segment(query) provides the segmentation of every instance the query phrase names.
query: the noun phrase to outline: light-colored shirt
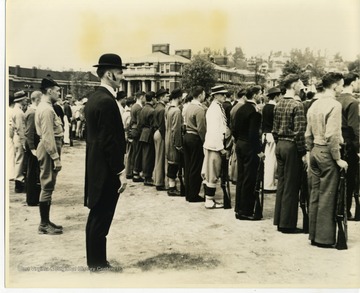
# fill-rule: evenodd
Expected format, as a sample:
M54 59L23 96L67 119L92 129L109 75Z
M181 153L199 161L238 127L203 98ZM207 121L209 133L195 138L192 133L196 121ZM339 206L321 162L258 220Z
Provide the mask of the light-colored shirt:
M206 113L206 121L207 131L205 137L205 141L203 147L206 149L216 151L220 151L224 149L224 135L226 132L226 118L225 114L221 108L219 101L213 100Z
M305 134L306 145L309 150L313 149L314 144L325 146L327 145L334 161L340 159L340 144L344 142L341 133L341 104L335 100L335 97L330 95L322 95L310 108L307 115L307 126Z
M50 156L54 160L59 158L59 154L58 154L56 146L55 137L59 138L63 137L63 129L61 120L56 114L50 101L48 101L46 96L43 96L41 101L39 104L35 113L35 123L36 131L39 136L44 147L46 151Z
M21 145L25 146L25 116L20 104L16 103L15 103L12 114L12 124L14 135L16 135L18 136L18 140L21 144Z
M104 83L101 83L100 86L105 87L114 97L115 99L117 95L117 91L115 90L110 86Z

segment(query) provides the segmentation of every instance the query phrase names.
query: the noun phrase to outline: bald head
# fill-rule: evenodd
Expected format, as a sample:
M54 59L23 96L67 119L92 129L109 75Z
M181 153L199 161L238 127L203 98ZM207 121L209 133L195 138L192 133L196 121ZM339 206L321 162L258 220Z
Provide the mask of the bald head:
M36 104L37 105L39 104L42 94L42 92L40 91L34 91L31 95L31 102Z

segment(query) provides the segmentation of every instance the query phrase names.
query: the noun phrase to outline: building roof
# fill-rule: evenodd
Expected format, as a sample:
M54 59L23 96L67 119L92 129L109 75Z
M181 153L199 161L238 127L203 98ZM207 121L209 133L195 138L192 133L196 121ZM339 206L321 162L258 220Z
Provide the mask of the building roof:
M127 59L124 63L127 64L149 63L176 63L174 62L183 63L189 63L192 61L187 58L183 57L179 55L168 55L162 52L156 52L140 57L135 57Z
M64 80L70 80L72 74L78 72L76 71L54 71L50 69L39 69L35 67L31 68L24 68L17 66L9 66L9 75L16 75L20 77L29 78L44 78L48 75L50 75L55 81ZM90 72L88 72L89 76L89 81L95 82L99 81L98 77L93 74ZM34 73L35 71L35 75L34 77Z

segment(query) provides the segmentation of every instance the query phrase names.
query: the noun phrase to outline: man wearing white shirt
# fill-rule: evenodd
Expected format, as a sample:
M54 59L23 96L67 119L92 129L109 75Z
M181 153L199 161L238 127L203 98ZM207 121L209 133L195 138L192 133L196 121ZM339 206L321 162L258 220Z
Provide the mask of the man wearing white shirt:
M202 169L202 174L205 191L205 208L210 209L219 208L223 208L223 204L214 200L216 185L220 176L221 170L221 155L227 154L224 148L224 135L228 132L225 112L221 104L225 101L225 95L228 91L222 86L216 86L212 88L213 100L206 113L206 119L207 131L205 137L205 141L203 146L204 150L204 159Z

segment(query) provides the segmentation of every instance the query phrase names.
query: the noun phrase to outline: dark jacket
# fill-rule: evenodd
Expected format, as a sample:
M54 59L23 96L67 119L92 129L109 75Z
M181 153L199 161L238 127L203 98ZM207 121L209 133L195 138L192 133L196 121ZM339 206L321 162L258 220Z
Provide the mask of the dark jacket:
M156 106L154 110L154 115L153 124L154 132L158 129L163 139L165 139L165 105L161 102L159 102Z
M110 196L105 190L111 189L112 194L116 194L120 184L118 178L118 174L125 168L124 163L124 157L126 149L125 135L122 120L115 99L107 89L100 86L89 98L85 108L85 114L87 131L86 144L86 160L85 183L85 207L93 208L102 196Z
M257 153L261 152L260 134L261 120L261 114L257 110L254 104L250 102L246 102L244 105L239 108L235 115L235 122L234 131L233 135L236 140L242 140L251 143L253 150Z
M138 126L140 130L141 128L141 133L139 141L149 143L153 143L153 136L154 134L153 127L154 109L150 103L146 103L140 112L138 118Z

